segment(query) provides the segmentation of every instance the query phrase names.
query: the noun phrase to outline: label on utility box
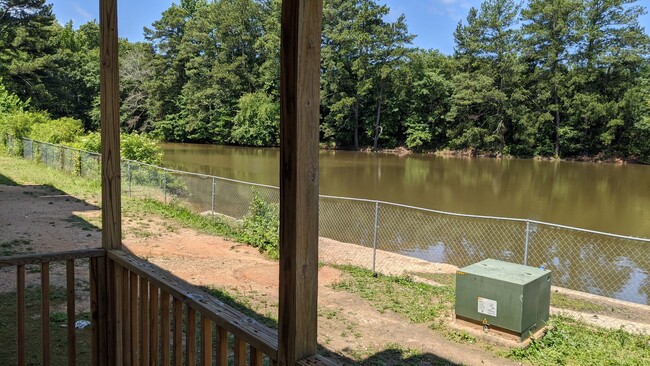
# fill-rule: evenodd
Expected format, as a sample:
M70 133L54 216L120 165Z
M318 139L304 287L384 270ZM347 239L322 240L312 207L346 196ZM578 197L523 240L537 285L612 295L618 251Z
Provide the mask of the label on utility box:
M497 303L496 301L485 298L478 297L478 313L479 313L495 317L497 316Z

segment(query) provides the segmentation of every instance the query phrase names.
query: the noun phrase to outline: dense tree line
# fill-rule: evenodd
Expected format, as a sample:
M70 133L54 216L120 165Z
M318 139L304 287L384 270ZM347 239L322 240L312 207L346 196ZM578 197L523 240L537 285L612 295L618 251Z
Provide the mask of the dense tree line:
M485 0L478 9L472 8L453 34L456 43L454 55L410 47L415 35L409 34L404 17L388 21L389 9L371 0L325 0L322 43L321 140L324 146L358 149L367 147L377 149L405 146L415 150L451 149L521 156L611 156L648 158L650 154L650 39L637 21L646 10L635 0L532 0L522 3L512 0ZM144 31L145 42L120 41L122 102L121 116L124 130L148 132L166 141L272 146L278 143L279 119L279 62L280 0L182 0L162 13L161 17ZM74 30L72 24L59 25L44 0L0 0L0 76L8 91L29 102L30 108L48 111L54 117L66 116L81 119L87 131L98 128L98 23L90 22Z

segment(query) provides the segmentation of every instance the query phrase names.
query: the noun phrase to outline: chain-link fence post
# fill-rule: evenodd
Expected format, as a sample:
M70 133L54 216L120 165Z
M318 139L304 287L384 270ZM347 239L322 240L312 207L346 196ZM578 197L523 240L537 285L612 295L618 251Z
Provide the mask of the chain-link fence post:
M379 205L379 201L375 201L375 215L374 226L373 247L373 251L372 268L373 274L376 274L376 255L377 249L378 227L378 221Z
M526 219L526 226L525 239L524 258L523 264L527 266L528 258L529 243L530 233L530 221Z
M211 213L213 223L215 219L215 213L214 215L215 207L215 177L212 177L211 197Z
M132 195L132 180L131 165L130 161L127 161L127 168L128 186L128 196L131 197Z
M84 176L83 173L83 162L84 152L83 154L81 150L78 150L79 156L78 160L79 168L79 174L82 178Z
M167 171L164 171L163 182L164 199L164 203L167 204Z

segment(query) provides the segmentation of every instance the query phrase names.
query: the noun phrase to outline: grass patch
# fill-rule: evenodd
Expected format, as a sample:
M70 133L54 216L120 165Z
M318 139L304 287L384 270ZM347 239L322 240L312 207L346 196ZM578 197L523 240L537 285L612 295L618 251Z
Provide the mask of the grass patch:
M464 331L450 331L446 333L445 332L445 337L448 339L453 341L457 343L466 344L472 344L477 342L477 339L475 337Z
M553 327L542 340L533 341L527 349L513 349L508 356L516 360L525 360L535 365L650 365L650 336L635 335L622 330L608 330L600 328L592 327L567 317L552 317L550 323Z
M12 180L18 184L37 184L46 185L67 193L71 195L85 199L99 196L101 189L101 185L99 179L91 179L72 175L66 172L47 167L32 161L4 155L0 155L0 174Z
M83 218L76 215L72 215L67 218L63 220L71 224L69 227L74 227L79 228L84 231L101 231L97 226L92 223L89 222Z
M265 310L261 308L269 306L265 301L259 301L259 299L255 299L257 304L253 304L250 299L255 294L249 293L243 294L235 289L234 294L223 289L210 286L200 286L201 289L225 304L239 311L245 315L272 329L278 329L278 325L277 314L273 314L267 311L268 312L264 315L256 311Z
M152 199L123 198L123 212L125 216L134 217L143 217L142 214L154 214L166 219L170 219L175 221L185 227L193 229L203 233L213 235L236 239L237 235L236 230L231 227L220 219L215 217L214 222L211 217L202 216L193 212L189 209L177 204L168 204Z
M444 286L451 287L449 288L455 289L456 283L456 274L442 273L413 272L407 272L408 275L425 279L433 281Z
M563 309L574 310L574 311L595 313L601 312L607 309L601 305L585 301L586 300L574 298L567 295L553 292L551 294L551 306Z
M0 243L0 256L8 256L24 254L27 252L33 251L33 248L25 246L32 244L31 240L20 239L12 240Z
M65 328L66 314L55 310L66 306L66 288L52 286L50 290L50 323L51 361L52 365L67 365L67 328ZM42 335L40 312L41 295L40 286L27 286L25 293L26 315L26 348L27 364L32 365L41 364L41 349ZM17 348L16 305L17 301L16 292L10 293L0 293L0 337L3 345L0 349L0 364L9 365L17 363ZM84 365L90 364L91 352L91 327L76 331L77 364ZM89 318L88 314L79 314L78 318Z
M348 275L348 278L332 285L333 289L357 294L362 298L370 302L378 311L383 312L390 310L404 317L414 323L420 323L431 322L444 315L453 307L454 299L454 290L444 286L434 286L413 281L412 277L402 276L389 276L379 275L375 277L372 271L354 266L335 266Z

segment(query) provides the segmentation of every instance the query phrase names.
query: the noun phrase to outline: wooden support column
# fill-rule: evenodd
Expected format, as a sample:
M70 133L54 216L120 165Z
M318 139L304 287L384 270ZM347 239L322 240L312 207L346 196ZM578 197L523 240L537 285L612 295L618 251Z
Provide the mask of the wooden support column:
M318 237L318 154L320 91L320 57L322 0L283 0L281 23L281 67L280 90L281 114L280 139L280 262L279 337L279 365L292 366L300 360L316 354L317 349Z
M120 161L119 82L118 57L117 8L117 0L100 0L100 58L101 62L100 75L101 142L102 152L102 246L106 249L121 249L121 194Z
M102 219L102 247L107 250L121 249L121 190L120 167L119 77L118 48L117 11L117 0L99 0L100 52L100 92L101 138ZM106 258L104 265L100 266L97 275L97 289L104 293L99 293L99 298L105 300L106 310L98 313L103 319L98 319L98 365L110 365L117 364L119 359L117 338L116 288L114 263Z

